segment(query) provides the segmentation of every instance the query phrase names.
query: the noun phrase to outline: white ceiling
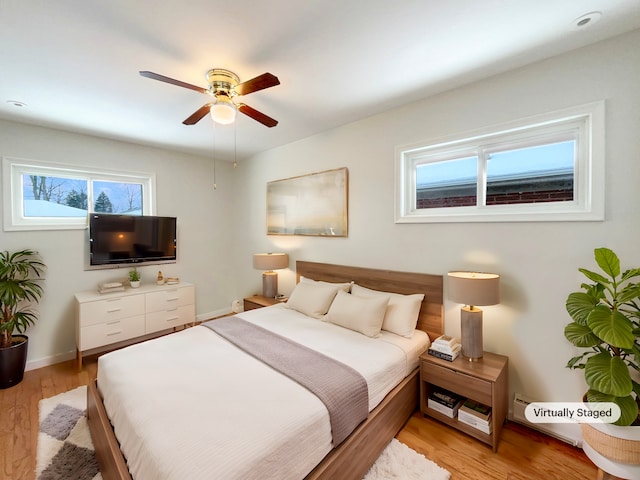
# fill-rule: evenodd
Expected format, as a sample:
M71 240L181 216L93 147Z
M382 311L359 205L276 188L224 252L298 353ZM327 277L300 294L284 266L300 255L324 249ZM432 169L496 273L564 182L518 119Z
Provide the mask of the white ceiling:
M640 0L323 0L106 0L0 0L0 118L47 126L209 156L214 152L227 160L234 157L234 134L237 159L278 146L486 77L596 42L640 27ZM244 81L268 71L279 77L281 85L242 97L242 101L279 121L279 125L270 129L239 113L235 127L214 127L208 116L192 127L180 123L211 98L200 93L138 76L138 70L148 70L206 88L205 72L212 67L231 69ZM582 28L576 27L576 19L594 10L602 13L600 20Z

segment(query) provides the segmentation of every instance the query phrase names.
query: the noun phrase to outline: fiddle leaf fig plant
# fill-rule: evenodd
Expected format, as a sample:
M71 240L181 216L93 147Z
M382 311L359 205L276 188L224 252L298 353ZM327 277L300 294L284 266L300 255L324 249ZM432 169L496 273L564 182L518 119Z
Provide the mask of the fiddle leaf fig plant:
M625 425L639 424L640 386L632 377L631 371L640 372L640 285L631 281L640 275L640 267L621 272L619 258L612 250L605 248L598 248L594 251L596 263L603 272L599 273L582 268L578 269L592 283L583 283L581 287L583 291L571 293L566 300L566 309L573 321L565 327L564 335L574 346L586 349L583 353L570 359L566 367L573 369L583 369L586 382L588 386L587 402L614 402L621 408L621 416L616 425Z
M39 302L43 293L43 288L39 282L45 266L37 252L28 249L14 252L4 251L0 252L0 348L10 347L13 342L13 332L24 333L37 319L37 314L30 309L30 304Z

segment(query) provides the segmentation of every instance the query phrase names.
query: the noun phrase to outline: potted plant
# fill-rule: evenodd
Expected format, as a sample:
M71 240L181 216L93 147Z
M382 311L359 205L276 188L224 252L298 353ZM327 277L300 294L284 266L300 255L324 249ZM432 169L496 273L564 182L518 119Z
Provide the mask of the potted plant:
M133 288L138 288L140 285L140 275L136 268L128 272L129 282L130 280L130 286Z
M45 266L38 253L31 250L27 249L15 252L0 251L0 388L8 388L22 381L26 364L28 344L28 338L24 333L28 327L34 324L37 319L37 313L30 309L31 303L37 303L42 297L43 289L40 283L40 276L44 272Z
M640 387L637 374L640 370L640 285L633 281L640 273L639 267L621 272L619 257L609 248L598 248L594 252L596 262L602 272L598 273L582 268L578 269L592 283L583 283L581 287L583 291L571 293L566 300L566 308L573 321L565 327L564 335L573 345L586 350L568 361L567 368L582 369L589 389L586 395L587 402L613 402L620 407L621 415L615 425L599 424L581 424L584 441L607 458L624 463L640 463L640 443L634 440L635 444L611 443L611 436L621 435L623 439L634 436L639 427L628 427L639 424ZM595 445L602 440L605 445Z

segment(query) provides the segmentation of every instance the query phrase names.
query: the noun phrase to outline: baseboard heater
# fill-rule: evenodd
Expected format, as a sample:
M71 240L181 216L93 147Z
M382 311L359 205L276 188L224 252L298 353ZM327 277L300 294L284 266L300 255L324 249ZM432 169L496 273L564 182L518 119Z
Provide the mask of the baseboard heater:
M525 410L528 405L536 401L516 392L514 397L511 420L558 439L576 447L582 448L582 441L581 437L575 438L569 433L565 435L549 428L547 424L533 423L528 421L525 415ZM568 426L566 423L561 426Z

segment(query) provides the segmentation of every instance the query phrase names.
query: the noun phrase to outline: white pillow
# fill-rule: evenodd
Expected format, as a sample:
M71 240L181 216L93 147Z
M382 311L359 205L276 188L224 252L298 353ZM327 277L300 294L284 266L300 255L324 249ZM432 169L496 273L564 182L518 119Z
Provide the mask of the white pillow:
M324 281L318 281L304 277L305 276L300 276L300 282L315 284L328 285L334 286L339 288L339 289L349 293L353 282L332 283Z
M285 305L287 307L298 311L314 318L319 318L326 314L336 294L339 290L339 287L329 284L322 284L318 282L301 282L297 284Z
M363 297L380 297L389 298L383 323L382 329L401 336L411 338L416 327L421 304L424 298L424 294L412 294L406 295L388 292L383 292L366 288L356 284L352 286L352 294Z
M370 337L378 337L380 332L389 297L361 297L352 295L340 290L337 294L327 314L323 320L358 332Z

